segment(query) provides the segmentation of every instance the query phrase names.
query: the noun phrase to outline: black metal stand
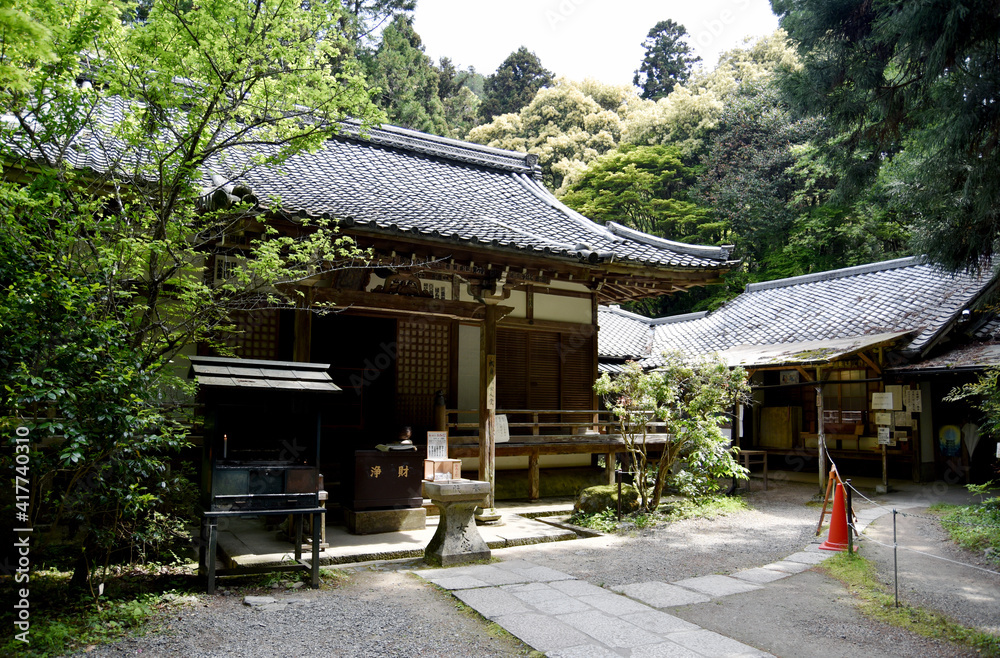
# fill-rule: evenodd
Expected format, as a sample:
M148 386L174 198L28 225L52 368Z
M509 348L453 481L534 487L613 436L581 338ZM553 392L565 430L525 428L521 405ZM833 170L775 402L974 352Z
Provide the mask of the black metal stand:
M202 531L199 549L199 575L207 576L207 594L214 594L216 577L222 575L242 575L286 571L311 571L311 587L315 589L319 586L320 521L326 510L321 507L310 508L262 510L203 511ZM293 516L295 525L295 543L294 552L296 564L253 567L244 567L221 569L216 568L218 533L218 519L227 518L276 515ZM311 564L302 560L302 551L303 519L305 515L312 515L312 557Z

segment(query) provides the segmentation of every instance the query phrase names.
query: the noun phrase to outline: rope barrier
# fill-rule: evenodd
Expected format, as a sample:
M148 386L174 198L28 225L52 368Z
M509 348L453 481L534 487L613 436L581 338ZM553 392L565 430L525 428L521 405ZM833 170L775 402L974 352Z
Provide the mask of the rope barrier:
M962 521L948 520L943 520L939 517L933 517L895 510L897 514L908 517L934 521L970 527L983 528L1000 528L1000 525L984 523L971 523ZM846 480L844 484L859 496L872 505L888 511L894 511L894 509L880 504L870 499Z
M958 565L986 572L991 574L1000 576L1000 572L943 557L915 549L900 545L886 544L866 535L862 534L858 536L859 541L875 543L886 548L897 548L947 562ZM849 524L852 529L853 525Z

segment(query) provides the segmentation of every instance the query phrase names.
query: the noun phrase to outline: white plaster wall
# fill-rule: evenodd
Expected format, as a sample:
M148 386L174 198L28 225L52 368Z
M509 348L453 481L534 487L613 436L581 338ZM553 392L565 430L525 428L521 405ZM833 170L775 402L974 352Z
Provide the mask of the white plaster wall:
M480 330L478 326L460 324L458 338L458 377L457 408L462 409L478 409L479 401ZM464 414L459 416L458 422L477 422L478 416L474 414Z
M591 300L587 298L566 297L542 294L536 292L534 296L534 316L535 320L558 321L590 325L592 321L592 311Z

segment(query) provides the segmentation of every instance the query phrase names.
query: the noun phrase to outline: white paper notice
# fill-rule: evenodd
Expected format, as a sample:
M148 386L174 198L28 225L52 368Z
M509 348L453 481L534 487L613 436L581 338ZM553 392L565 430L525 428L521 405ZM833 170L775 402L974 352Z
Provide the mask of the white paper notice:
M892 413L888 412L877 412L875 415L875 421L877 425L891 425L892 423L893 417Z
M502 443L509 442L509 428L506 415L496 415L495 432L495 443Z
M893 408L893 397L891 393L885 392L887 393L872 393L872 400L871 405L873 409L892 410Z
M890 431L889 427L878 427L878 445L889 445L891 438Z
M427 459L436 461L448 459L448 435L447 431L427 431Z
M906 409L910 412L921 412L922 404L921 390L907 389L903 392L904 398L904 402Z

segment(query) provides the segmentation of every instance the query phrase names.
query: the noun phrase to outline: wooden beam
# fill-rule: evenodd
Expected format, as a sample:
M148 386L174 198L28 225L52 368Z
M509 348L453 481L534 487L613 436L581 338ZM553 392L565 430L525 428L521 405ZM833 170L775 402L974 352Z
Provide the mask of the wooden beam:
M862 352L858 352L857 356L862 360L876 372L880 376L883 374L880 366L868 356Z
M814 381L812 375L804 367L800 366L795 366L795 369L804 377L805 381L809 382L810 381Z
M485 314L484 305L477 303L435 299L424 297L411 297L391 294L336 290L329 288L315 288L315 301L335 304L338 310L368 310L384 312L393 311L410 314L435 316L465 320L482 321Z

